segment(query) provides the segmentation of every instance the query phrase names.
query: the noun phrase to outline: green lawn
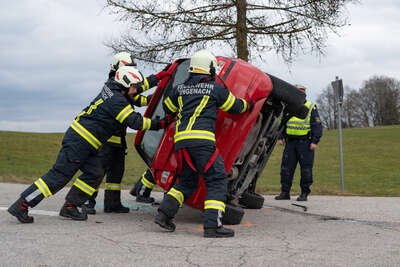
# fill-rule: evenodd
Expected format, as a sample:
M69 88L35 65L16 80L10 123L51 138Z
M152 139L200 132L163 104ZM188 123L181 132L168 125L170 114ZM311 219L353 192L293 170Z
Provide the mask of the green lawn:
M400 152L400 126L348 129L343 129L343 137L345 190L344 194L353 195L400 196ZM60 147L62 134L25 133L13 132L0 132L0 182L11 182L30 183L49 169L53 163ZM337 131L325 131L317 151L315 160L313 194L341 194L340 185L340 172ZM279 181L280 163L282 152L282 146L277 146L270 159L258 183L257 190L262 193L275 193L279 191L280 187ZM135 151L131 141L135 137L131 134L127 137L130 143L127 157L124 183L128 188L138 179L145 169L145 165ZM299 172L297 172L293 187L293 194L299 190Z

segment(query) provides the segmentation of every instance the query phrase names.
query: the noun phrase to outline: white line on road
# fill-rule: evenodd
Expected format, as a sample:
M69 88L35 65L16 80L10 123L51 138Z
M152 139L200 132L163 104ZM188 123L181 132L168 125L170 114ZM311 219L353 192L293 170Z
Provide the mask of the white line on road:
M40 210L29 210L29 214L34 215L38 215L55 216L59 216L59 212L52 211ZM0 205L0 211L7 211L8 207L1 207Z

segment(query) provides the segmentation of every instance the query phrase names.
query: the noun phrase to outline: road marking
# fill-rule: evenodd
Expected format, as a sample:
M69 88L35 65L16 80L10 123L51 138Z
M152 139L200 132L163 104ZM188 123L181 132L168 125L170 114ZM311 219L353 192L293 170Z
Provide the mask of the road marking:
M59 216L59 212L54 211L38 210L29 210L29 214L32 215L37 215L54 216ZM7 211L8 207L0 207L0 211Z

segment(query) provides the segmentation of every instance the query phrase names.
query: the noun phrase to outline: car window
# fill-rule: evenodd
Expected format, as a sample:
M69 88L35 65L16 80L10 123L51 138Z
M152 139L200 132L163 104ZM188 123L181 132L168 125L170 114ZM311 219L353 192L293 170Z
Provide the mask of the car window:
M172 82L167 85L162 98L160 98L151 118L157 118L155 117L163 118L165 115L162 105L162 101L166 96L167 92L175 86L184 82L189 76L189 71L188 73L189 65L189 59L188 59L181 62L177 68L172 78ZM146 131L143 137L142 141L140 145L146 157L148 162L152 162L152 160L157 149L164 132L164 130L157 131Z

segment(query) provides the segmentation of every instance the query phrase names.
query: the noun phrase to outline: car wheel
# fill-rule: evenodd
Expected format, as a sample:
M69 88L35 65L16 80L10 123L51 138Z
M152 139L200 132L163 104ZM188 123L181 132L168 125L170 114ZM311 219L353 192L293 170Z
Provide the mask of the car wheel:
M256 193L244 192L239 200L239 204L243 205L245 208L252 209L260 209L263 207L264 201L264 197Z
M225 211L224 215L222 219L222 223L225 225L235 225L240 224L244 214L244 212L243 208L230 204L226 204Z

